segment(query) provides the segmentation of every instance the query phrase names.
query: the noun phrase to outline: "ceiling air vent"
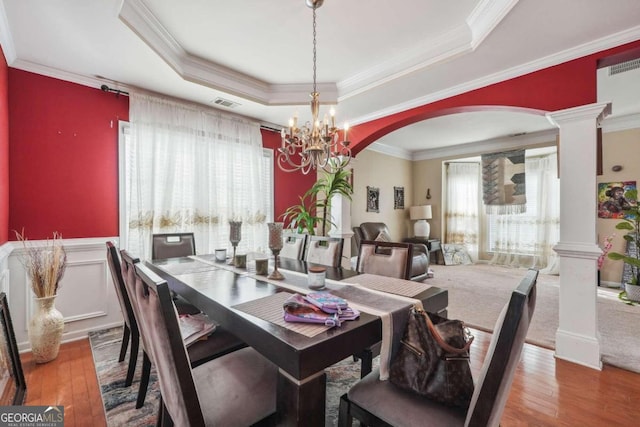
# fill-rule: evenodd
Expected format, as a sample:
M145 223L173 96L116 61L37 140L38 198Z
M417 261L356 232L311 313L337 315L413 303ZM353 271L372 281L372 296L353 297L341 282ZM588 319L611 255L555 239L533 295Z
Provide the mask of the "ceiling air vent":
M619 64L613 65L609 67L609 76L629 71L640 68L640 58L628 61Z
M239 106L240 106L240 104L223 98L218 97L212 102L216 105L217 105L229 108L235 108Z

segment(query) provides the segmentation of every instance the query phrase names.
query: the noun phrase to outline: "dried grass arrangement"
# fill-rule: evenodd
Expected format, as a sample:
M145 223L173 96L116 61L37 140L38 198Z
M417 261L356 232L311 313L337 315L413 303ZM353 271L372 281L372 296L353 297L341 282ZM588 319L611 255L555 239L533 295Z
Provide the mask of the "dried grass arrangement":
M31 280L31 284L32 290L37 298L56 296L59 287L59 283L63 276L66 268L67 257L65 249L62 243L62 235L54 231L52 239L47 239L45 245L36 245L30 244L25 236L24 237L24 230L20 233L15 231L16 237L18 241L22 242L25 251L20 258Z

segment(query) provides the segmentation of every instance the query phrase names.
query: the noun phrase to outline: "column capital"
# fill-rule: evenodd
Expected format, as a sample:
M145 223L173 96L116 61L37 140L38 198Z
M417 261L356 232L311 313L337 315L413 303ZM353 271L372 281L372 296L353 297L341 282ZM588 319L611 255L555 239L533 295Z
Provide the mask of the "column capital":
M556 126L560 127L561 124L569 122L591 119L595 119L598 123L607 116L611 114L611 103L594 103L551 112L546 114L547 119Z

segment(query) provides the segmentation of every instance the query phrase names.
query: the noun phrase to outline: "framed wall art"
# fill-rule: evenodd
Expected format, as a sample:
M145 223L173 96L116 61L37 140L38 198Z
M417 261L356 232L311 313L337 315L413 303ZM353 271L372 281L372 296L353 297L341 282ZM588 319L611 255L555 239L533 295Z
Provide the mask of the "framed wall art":
M636 181L621 181L617 182L598 183L598 218L611 218L618 219L625 218L624 210L637 205L637 192Z
M366 212L374 212L379 213L379 188L367 186L367 207Z
M6 295L3 291L0 295L0 323L2 324L0 332L0 405L4 406L15 405L22 405L24 401L26 390L26 384L19 355L13 327L7 301Z
M394 209L404 209L404 187L394 187Z

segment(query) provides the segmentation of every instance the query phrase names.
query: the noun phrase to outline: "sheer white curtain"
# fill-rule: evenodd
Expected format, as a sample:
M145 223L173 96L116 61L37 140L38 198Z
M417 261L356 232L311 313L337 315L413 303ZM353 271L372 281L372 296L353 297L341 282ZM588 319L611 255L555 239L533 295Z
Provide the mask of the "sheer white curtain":
M263 151L259 124L201 107L133 91L130 96L130 131L124 147L124 170L126 235L122 244L141 258L148 258L152 233L180 231L194 231L196 238L196 248L199 253L212 253L216 247L229 248L229 219L242 220L242 239L238 248L245 251L267 248L268 235L266 222L272 221L272 173Z
M447 165L446 172L446 180L445 243L458 244L464 245L473 260L477 260L478 252L479 217L480 185L480 163L458 163L452 162Z
M557 176L557 153L545 156L526 158L525 163L527 207L526 213L510 215L489 215L490 250L495 253L491 263L521 267L535 267L546 273L557 274L559 270L558 259L552 248L559 241L559 180Z

